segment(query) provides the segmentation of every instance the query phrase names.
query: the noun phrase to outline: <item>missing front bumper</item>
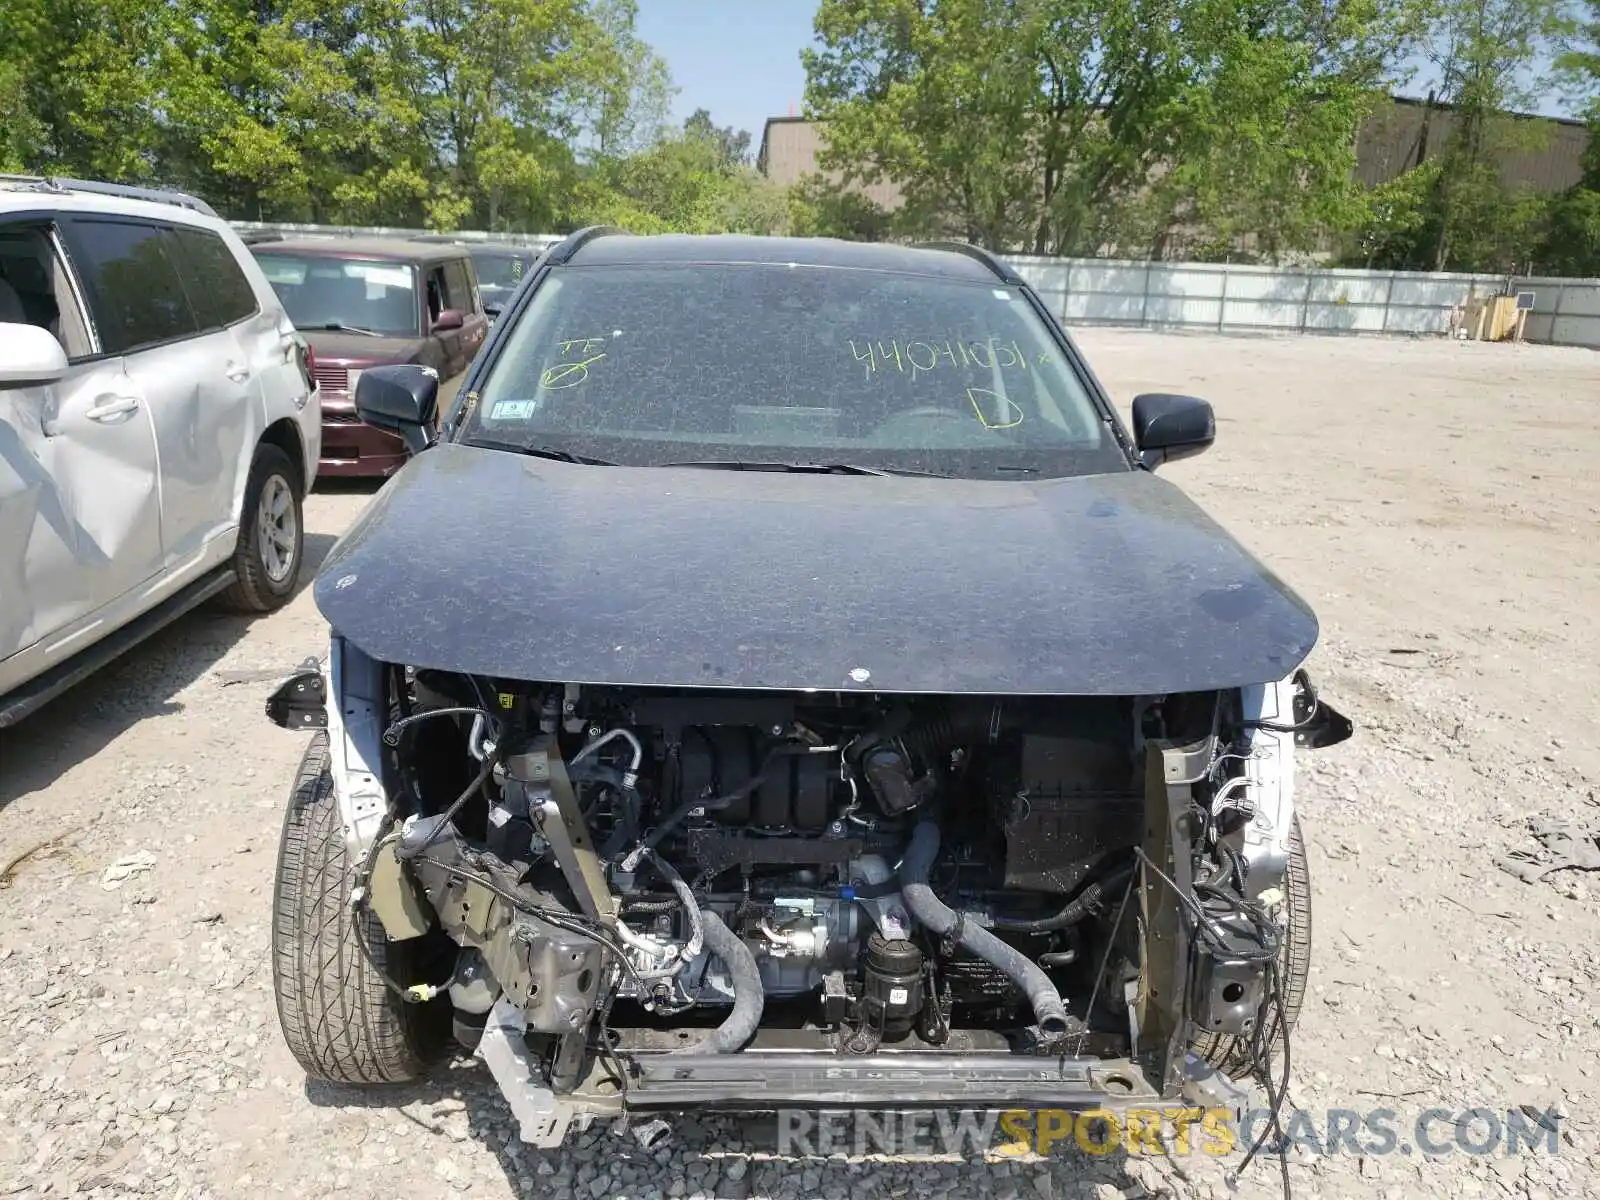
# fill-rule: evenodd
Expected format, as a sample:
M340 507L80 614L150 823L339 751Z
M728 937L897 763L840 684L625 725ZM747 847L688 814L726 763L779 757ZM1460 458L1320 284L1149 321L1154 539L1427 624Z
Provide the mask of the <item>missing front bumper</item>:
M628 1108L718 1108L770 1110L780 1107L873 1107L900 1105L975 1108L1087 1108L1150 1102L1160 1097L1131 1061L1023 1056L1000 1052L885 1051L850 1057L803 1051L754 1050L726 1056L646 1052L628 1054L622 1061L633 1074L626 1093Z
M850 1056L800 1049L752 1049L733 1055L693 1054L655 1050L618 1050L616 1057L627 1077L625 1092L556 1094L542 1084L540 1068L524 1043L522 1019L516 1008L502 1001L490 1015L477 1054L489 1067L518 1120L523 1141L545 1148L559 1147L571 1125L601 1115L677 1110L758 1112L785 1109L878 1109L899 1108L1104 1110L1115 1113L1173 1102L1243 1114L1248 1092L1192 1055L1184 1059L1181 1091L1163 1095L1132 1060L1021 1055L1000 1051L881 1050L870 1055Z

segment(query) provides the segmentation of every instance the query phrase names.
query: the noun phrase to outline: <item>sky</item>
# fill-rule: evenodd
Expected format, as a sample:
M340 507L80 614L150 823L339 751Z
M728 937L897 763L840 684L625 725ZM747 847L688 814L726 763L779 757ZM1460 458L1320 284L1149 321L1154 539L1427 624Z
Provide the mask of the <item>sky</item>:
M673 100L673 115L679 123L698 108L708 109L715 124L750 131L752 155L759 146L764 123L767 117L799 112L806 80L799 59L800 50L812 41L812 21L818 6L816 0L638 0L637 33L668 62L678 91Z

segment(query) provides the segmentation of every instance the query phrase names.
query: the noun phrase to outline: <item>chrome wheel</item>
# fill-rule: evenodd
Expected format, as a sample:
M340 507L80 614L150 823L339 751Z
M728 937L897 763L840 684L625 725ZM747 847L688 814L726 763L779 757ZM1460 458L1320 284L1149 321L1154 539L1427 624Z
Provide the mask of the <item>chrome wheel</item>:
M257 512L257 542L262 565L272 583L283 583L297 566L298 528L294 500L289 484L281 475L273 474L268 476L262 488Z

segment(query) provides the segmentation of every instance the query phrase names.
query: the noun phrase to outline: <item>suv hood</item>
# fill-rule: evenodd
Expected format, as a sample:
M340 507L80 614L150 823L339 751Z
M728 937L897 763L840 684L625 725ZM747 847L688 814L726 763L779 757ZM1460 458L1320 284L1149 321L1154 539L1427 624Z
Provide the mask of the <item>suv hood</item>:
M1230 687L1281 679L1302 662L1316 641L1317 621L1307 605L1172 484L1145 472L1020 482L585 466L445 443L418 456L389 483L330 553L315 584L316 602L335 630L380 660L516 679L626 685L1010 694L1155 694Z

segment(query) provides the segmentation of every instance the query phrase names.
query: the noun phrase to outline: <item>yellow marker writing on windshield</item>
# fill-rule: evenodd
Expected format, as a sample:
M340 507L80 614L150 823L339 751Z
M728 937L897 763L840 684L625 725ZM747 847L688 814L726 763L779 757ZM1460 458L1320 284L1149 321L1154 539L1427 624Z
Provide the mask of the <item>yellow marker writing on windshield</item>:
M557 344L562 360L576 357L576 361L560 362L546 369L540 377L539 386L547 390L560 390L577 386L587 379L590 366L606 357L606 352L600 348L606 344L605 337L586 337L560 340Z
M1024 418L1023 410L1009 399L990 389L970 387L965 391L979 422L989 429L1007 429L1021 424ZM992 401L995 420L983 410L985 401ZM986 399L980 402L980 396Z

